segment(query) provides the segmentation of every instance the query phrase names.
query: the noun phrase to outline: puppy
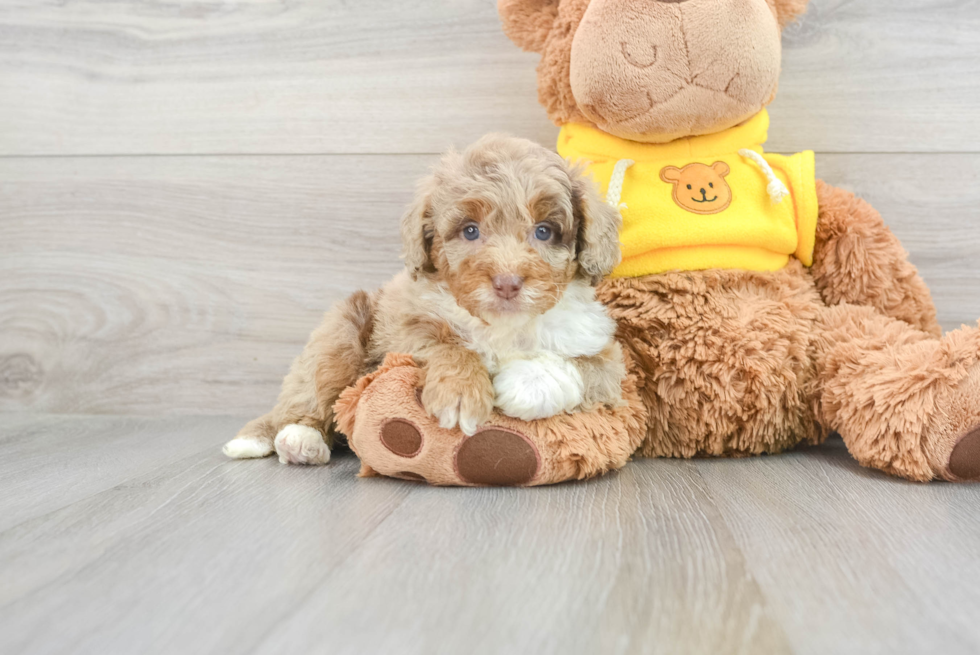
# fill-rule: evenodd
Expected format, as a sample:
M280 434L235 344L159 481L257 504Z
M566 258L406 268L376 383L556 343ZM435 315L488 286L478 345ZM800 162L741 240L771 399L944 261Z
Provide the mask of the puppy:
M423 182L401 225L406 269L373 295L359 291L330 310L287 375L275 409L250 423L223 450L233 458L263 457L275 451L283 463L322 464L329 461L334 405L342 390L381 364L387 352L413 354L422 369L421 403L444 429L457 427L470 436L489 418L495 406L512 417L529 420L621 402L621 385L625 372L622 353L613 336L617 326L594 296L593 286L619 264L619 212L600 200L590 180L557 155L527 140L490 134L461 154L450 151Z

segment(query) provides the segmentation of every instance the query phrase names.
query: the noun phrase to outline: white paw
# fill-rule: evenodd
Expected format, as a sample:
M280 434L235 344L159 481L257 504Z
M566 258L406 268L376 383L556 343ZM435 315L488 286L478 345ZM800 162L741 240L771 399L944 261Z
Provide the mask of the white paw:
M584 383L578 370L572 363L556 356L544 356L529 360L515 360L504 365L494 379L495 403L505 415L528 421L551 417L564 411L572 411L582 403L584 390Z
M481 421L479 417L462 409L462 401L459 404L446 407L435 414L440 427L444 429L452 429L458 426L463 433L468 436L474 436Z
M475 434L479 426L488 420L493 410L492 397L492 388L489 377L481 376L472 380L460 377L450 377L430 382L422 389L421 396L422 405L428 413L437 419L441 428L449 430L457 427L468 436Z
M275 449L279 457L279 462L287 464L300 464L317 465L326 464L330 459L330 451L319 431L311 427L294 424L290 424L281 429L275 439Z
M477 417L463 413L459 418L458 425L461 431L467 436L473 436L477 430L479 421Z
M263 458L273 453L273 445L270 441L246 437L236 437L223 446L222 451L226 456L235 459Z

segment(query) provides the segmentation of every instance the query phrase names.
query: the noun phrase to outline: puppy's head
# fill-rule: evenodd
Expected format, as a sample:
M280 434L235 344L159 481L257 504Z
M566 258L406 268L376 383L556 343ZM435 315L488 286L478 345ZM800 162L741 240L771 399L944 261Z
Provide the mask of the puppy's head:
M620 260L618 233L621 220L618 211L600 200L592 182L558 155L527 140L489 134L460 154L451 150L424 181L402 224L406 266L416 279L424 276L447 285L460 306L486 321L504 315L542 313L557 304L568 283L579 276L594 284L612 271Z

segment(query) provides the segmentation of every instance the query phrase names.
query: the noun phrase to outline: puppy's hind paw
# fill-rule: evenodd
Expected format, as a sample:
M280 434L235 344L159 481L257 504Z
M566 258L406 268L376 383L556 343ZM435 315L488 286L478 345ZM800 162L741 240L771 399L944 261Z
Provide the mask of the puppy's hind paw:
M330 451L319 431L311 427L294 424L290 424L281 429L275 439L275 449L281 463L288 464L322 465L330 461Z

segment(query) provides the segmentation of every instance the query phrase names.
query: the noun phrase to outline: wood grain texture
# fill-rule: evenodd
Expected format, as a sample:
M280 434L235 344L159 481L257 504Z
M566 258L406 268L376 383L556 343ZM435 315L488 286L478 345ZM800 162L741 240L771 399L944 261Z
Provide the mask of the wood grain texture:
M5 493L0 494L0 533L30 519L53 512L75 502L154 472L194 453L201 453L212 450L215 439L222 435L234 434L238 426L223 417L188 417L167 420L163 430L159 419L120 417L105 419L66 415L41 418L4 413L0 430L0 475Z
M437 489L397 480L356 478L357 460L339 453L328 467L285 467L274 460L228 461L218 445L243 419L235 418L14 417L0 425L0 462L25 459L36 463L18 479L0 475L0 496L26 508L23 518L0 527L0 652L25 654L233 653L733 653L772 654L976 652L980 643L976 508L980 502L978 485L912 485L857 467L839 441L786 455L738 460L638 460L620 472L595 481L532 489ZM96 454L117 451L119 443L170 443L169 458L150 445L128 473L115 461L100 467L93 456L70 470L65 465L80 436ZM65 473L87 482L51 487L49 480Z
M418 178L435 157L414 156L162 157L0 159L0 379L0 409L79 413L183 414L259 414L273 403L284 372L327 307L353 290L379 286L400 268L397 222ZM818 173L826 180L857 192L875 204L902 240L934 292L943 325L951 329L980 318L980 265L976 244L980 242L980 155L824 155L818 159Z
M464 144L489 131L507 131L551 143L555 133L536 101L535 55L522 53L502 35L493 0L429 0L414 2L307 0L288 3L204 0L191 3L5 0L0 3L0 154L379 153L441 152L448 143ZM980 96L975 80L980 74L980 9L975 2L922 2L918 0L813 0L809 13L787 33L781 93L774 107L773 148L783 151L813 149L823 152L980 152L980 123L974 119Z
M532 494L520 489L451 490L422 487L348 558L343 567L262 639L255 652L262 654L309 650L313 644L331 642L335 653L609 653L789 653L783 631L769 619L769 610L718 512L689 462L646 462L596 482L536 489ZM359 636L354 642L336 637L352 632Z
M978 559L980 490L977 485L923 484L910 483L859 467L849 456L842 441L835 440L819 449L753 460L749 467L732 460L700 461L695 463L747 560L750 569L797 655L933 652L968 654L980 652L980 632L976 618L980 609L980 563Z
M357 462L351 456L328 468L284 467L272 459L256 462L230 461L220 453L220 443L236 430L242 419L222 419L189 426L186 420L158 420L128 429L130 438L171 441L187 430L198 433L193 447L185 440L174 444L174 457L119 483L113 466L97 471L89 462L78 467L105 480L104 491L94 494L66 492L63 507L0 533L0 653L244 653L337 568L413 490L408 484L365 484L355 477ZM118 433L126 419L89 418L86 432ZM42 421L45 431L70 442L77 434ZM35 503L46 490L42 485L35 494L17 494L22 503ZM14 491L5 480L0 483L6 494ZM94 448L100 445L99 436L87 439ZM51 446L38 444L38 457ZM0 441L0 451L6 455L6 441Z

